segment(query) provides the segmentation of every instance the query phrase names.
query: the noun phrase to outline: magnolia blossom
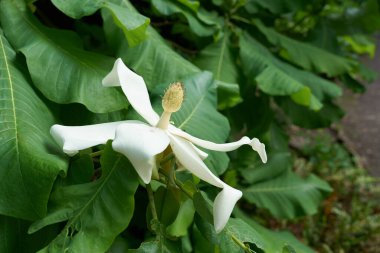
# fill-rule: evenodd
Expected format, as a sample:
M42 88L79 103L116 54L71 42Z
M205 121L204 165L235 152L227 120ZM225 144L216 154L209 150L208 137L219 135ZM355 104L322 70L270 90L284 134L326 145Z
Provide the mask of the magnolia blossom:
M224 228L236 203L242 197L242 192L229 186L213 174L207 167L203 161L208 155L196 146L212 150L225 152L234 150L245 144L251 146L253 150L257 151L261 159L265 163L267 159L264 145L256 138L243 137L238 141L230 143L218 144L195 137L174 126L170 121L170 114L180 109L184 93L182 87L169 88L163 99L164 112L161 117L153 110L149 97L146 85L142 77L136 74L126 67L121 59L117 59L112 70L102 81L104 87L120 86L132 107L145 119L147 123L135 120L131 120L84 126L72 126L52 125L51 134L66 154L73 156L80 150L101 144L105 144L109 139L113 140L112 145L113 149L127 157L144 183L150 183L156 164L156 155L160 154L170 145L173 152L178 162L186 169L201 179L221 189L214 202L213 210L214 218L214 227L218 233Z

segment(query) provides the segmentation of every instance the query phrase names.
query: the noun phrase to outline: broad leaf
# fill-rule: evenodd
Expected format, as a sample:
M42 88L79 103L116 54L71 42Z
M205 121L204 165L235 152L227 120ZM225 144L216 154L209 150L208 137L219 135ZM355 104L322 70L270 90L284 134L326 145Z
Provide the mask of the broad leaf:
M275 100L283 110L288 116L292 122L292 123L304 128L315 129L317 128L328 127L333 123L340 119L345 115L341 108L331 102L325 102L324 106L321 110L317 111L312 111L308 110L304 107L298 105L294 103L290 100L286 98L279 98Z
M298 240L290 233L286 231L273 231L266 228L260 225L251 218L249 217L240 210L236 209L234 213L238 219L240 223L249 230L253 230L257 233L259 233L262 239L263 247L264 252L277 253L283 253L283 249L287 246L289 246L294 249L298 253L315 253L314 250L306 246ZM251 228L247 228L248 225Z
M272 28L269 28L263 25L260 20L255 20L254 23L258 29L262 32L271 43L278 46L284 50L281 54L285 59L289 59L293 63L305 69L315 71L319 73L324 73L330 76L335 76L352 70L356 64L355 62L329 52L310 44L293 39L279 33Z
M311 175L304 180L291 171L288 171L272 179L255 184L243 190L243 194L244 198L262 208L266 208L275 216L279 218L293 218L305 215L310 215L316 213L320 203L324 198L327 193L331 192L330 186L324 181L320 179L315 175Z
M175 14L179 14L184 16L189 24L189 26L192 32L199 36L209 36L215 33L217 29L217 27L204 22L198 16L198 8L193 5L189 5L186 1L160 0L152 0L152 5L163 15L167 16Z
M154 29L149 26L147 30L147 39L137 46L132 48L122 39L123 37L122 31L115 25L110 14L103 11L102 14L104 22L104 27L107 39L116 52L117 56L122 58L126 65L131 68L143 77L149 88L151 88L164 83L167 85L170 83L181 80L182 78L194 73L200 72L200 70L190 62L174 51ZM134 8L127 0L112 0L113 3L127 8Z
M244 252L241 248L238 243L249 243L253 244L257 248L262 249L266 248L265 245L267 243L258 232L254 229L250 227L241 220L232 218L229 219L228 223L222 232L218 234L216 234L213 228L213 225L201 219L200 215L196 215L196 219L195 220L197 227L203 236L207 239L208 243L212 244L216 251L222 253L237 253Z
M94 13L101 7L104 0L93 0L89 1L75 0L51 0L51 1L57 8L70 17L76 19L78 19L84 16L88 16Z
M0 14L1 22L5 34L15 48L19 49L25 56L27 63L33 82L42 93L49 99L58 103L71 103L76 102L84 104L89 110L99 113L113 111L124 108L126 104L126 100L119 90L102 87L101 82L102 78L112 69L114 59L101 55L82 50L80 40L74 33L67 31L48 28L41 25L37 19L27 10L23 0L6 0L1 2Z
M157 215L159 222L165 226L166 227L172 223L173 223L178 213L180 207L179 198L178 200L179 192L178 188L170 187L166 187L160 186L154 194L154 200L156 208Z
M298 69L277 59L262 45L251 37L245 34L241 37L241 55L245 71L248 76L253 76L256 80L260 88L266 93L273 95L289 95L295 103L305 106L318 111L321 107L321 101L324 101L326 97L331 98L336 97L341 95L341 90L335 83L328 81L309 72Z
M149 19L137 13L132 9L126 8L120 5L117 5L107 1L104 3L103 8L109 10L111 14L116 25L121 28L130 47L136 46L146 38L146 30L150 22Z
M37 233L31 235L27 233L30 222L24 220L13 218L8 216L4 216L0 215L0 252L5 253L11 253L15 252L20 253L26 253L35 252L45 245L49 243L54 237L57 232L59 232L59 225L50 226L45 228Z
M222 38L215 43L210 44L210 45L203 49L194 61L197 66L204 70L209 70L214 74L214 78L218 81L218 108L223 109L231 107L242 101L239 94L238 73L235 56L234 56L229 40L229 33L226 32Z
M321 108L321 104L311 92L310 88L297 79L297 77L289 74L284 68L284 64L287 69L292 68L292 67L278 60L263 46L246 33L244 33L240 40L240 54L242 61L243 67L247 76L255 79L260 89L264 92L270 95L281 96L289 96L298 104L309 107L312 109L317 110Z
M102 172L101 178L91 183L61 187L54 191L51 197L50 202L49 214L44 218L32 224L29 231L33 232L47 225L67 220L67 224L59 235L45 248L40 252L61 252L68 249L71 252L82 252L103 253L110 247L113 241L128 225L131 219L134 209L134 195L138 185L138 179L135 171L126 158L112 150L111 144L109 141L100 160Z
M292 12L296 11L302 8L306 5L310 3L310 1L298 0L287 1L279 0L248 0L246 5L246 9L251 13L255 13L258 12L258 8L260 7L266 9L271 12L275 14L278 14Z
M271 159L268 159L268 163L264 164L258 161L243 169L241 169L241 173L246 181L247 181L251 184L253 184L264 181L270 180L280 175L285 171L291 169L292 163L291 154L287 152L279 152L277 153L269 153L268 156Z
M250 249L255 251L261 252L261 251L273 253L282 253L283 248L288 245L300 252L305 253L313 252L310 248L306 247L290 234L286 232L273 232L261 226L248 217L241 211L235 208L234 214L239 218L230 218L224 230L217 235L212 224L212 220L210 217L212 207L208 200L202 194L198 193L194 195L194 203L198 214L195 217L195 223L202 236L207 240L202 242L204 248L213 248L218 252L224 253L239 252L243 252L241 246L243 243L247 249L248 243L251 245ZM196 238L198 241L200 238Z
M67 169L67 164L64 158L58 156L60 150L49 134L50 127L54 124L54 117L47 107L36 94L30 85L30 80L18 68L25 69L16 59L16 54L6 40L0 28L0 113L0 181L0 213L7 215L24 219L35 219L43 217L46 213L47 203L52 186L58 173L63 172Z
M141 41L145 39L145 31L150 22L149 19L133 11L128 8L118 5L113 4L112 1L102 0L104 1L98 0L87 1L77 0L52 0L53 4L59 9L67 15L73 18L78 19L84 16L87 16L92 14L101 8L109 10L113 18L116 25L122 29L127 40L129 45L134 46L141 42Z
M187 231L190 225L192 224L194 216L194 212L195 212L192 200L191 199L187 199L183 201L182 200L181 205L178 214L174 222L168 227L166 232L171 236L175 236L178 237L187 235Z
M176 245L176 243L163 238L162 239L162 240L146 242L143 242L139 248L138 249L128 250L128 253L177 253L181 252L180 248Z

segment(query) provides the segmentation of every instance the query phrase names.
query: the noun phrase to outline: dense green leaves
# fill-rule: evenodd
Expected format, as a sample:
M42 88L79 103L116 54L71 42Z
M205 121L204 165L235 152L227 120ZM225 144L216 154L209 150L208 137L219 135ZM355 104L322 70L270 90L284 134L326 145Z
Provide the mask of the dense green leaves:
M65 159L57 155L59 153L58 147L53 141L49 134L49 128L54 122L53 115L34 91L30 85L30 81L26 75L17 68L23 68L19 60L0 30L0 113L0 177L2 181L0 185L0 213L7 215L25 219L34 219L43 217L46 213L47 201L54 181L59 172L64 172L67 165Z
M231 44L229 40L229 34L227 33L216 43L214 43L203 49L195 60L195 64L202 69L211 71L214 75L214 77L218 82L218 108L223 109L234 106L241 101L239 92L238 77L238 71L234 54L232 50Z
M103 1L97 0L91 1L71 0L67 1L59 0L52 0L55 6L67 15L71 17L76 19L93 14L95 12L101 8L106 9L110 12L116 25L123 31L126 38L130 46L135 46L145 38L145 31L150 22L149 19L139 14L127 7L122 6L112 3L112 1Z
M179 14L184 16L189 24L191 31L192 31L199 36L209 36L215 33L217 27L213 24L208 22L209 18L205 20L206 16L202 16L199 11L199 3L195 2L185 1L176 1L170 0L166 1L160 0L152 0L153 5L160 13L164 15L168 15Z
M285 36L277 32L273 29L265 26L259 20L255 20L255 24L271 43L276 45L285 50L280 53L285 59L289 59L291 61L295 64L305 69L309 70L313 70L319 73L324 73L330 76L335 76L342 73L350 71L354 66L354 62L346 59L314 46L307 43L304 43Z
M313 175L311 175L304 180L292 172L288 171L272 179L254 184L243 191L245 198L252 203L254 203L260 207L267 208L275 216L279 218L293 218L298 216L314 214L317 211L319 204L323 199L325 194L331 191L330 186L324 181Z
M106 12L102 12L106 34L109 41L115 49L117 55L121 57L129 67L136 71L139 75L143 76L145 81L149 87L154 87L159 84L169 84L193 73L200 72L200 70L190 62L186 60L172 49L156 31L151 27L147 27L147 38L137 46L131 48L122 38L122 32L114 23L110 14ZM119 0L113 0L114 3L126 7L130 7L130 5L127 1Z
M59 231L59 226L55 226L57 225L47 227L34 234L30 235L27 232L31 222L23 220L1 215L0 218L0 252L5 253L13 253L11 252L23 253L36 252L51 241Z
M380 27L379 10L377 0L348 1L343 4L333 1L316 1L246 0L232 1L152 0L148 1L106 0L83 1L75 0L0 0L0 181L0 252L11 252L170 252L233 252L307 253L314 252L289 233L270 231L252 220L263 215L260 209L267 209L276 218L292 218L315 213L322 200L332 190L326 182L311 173L303 177L293 171L293 159L299 152L289 147L288 129L294 124L306 128L326 127L343 115L334 100L342 94L341 88L334 81L338 79L354 91L364 90L358 79L373 80L374 74L357 61L359 54L375 52L374 45L369 39L372 32ZM244 200L238 202L234 215L221 233L216 234L213 224L212 200L219 191L187 172L173 171L182 166L176 162L169 147L163 153L173 166L164 166L156 160L159 175L151 184L154 191L147 195L146 186L140 185L134 169L125 157L112 150L111 142L84 150L70 159L69 165L48 132L52 124L81 125L138 118L136 111L127 109L127 102L120 88L104 88L100 82L111 69L116 58L122 58L128 67L144 78L154 107L158 114L162 112L161 97L168 84L178 81L184 82L186 95L181 110L172 114L171 119L174 125L197 137L219 143L237 140L243 136L258 137L266 146L269 161L264 165L248 145L227 156L224 152L206 151L209 155L205 162L212 172L230 185L244 192ZM136 85L128 80L128 85Z
M22 0L3 0L1 4L0 14L2 26L7 37L13 46L19 50L25 55L27 63L33 82L44 95L49 99L58 103L71 103L76 102L84 104L87 108L94 112L107 112L124 108L126 103L125 98L118 90L101 87L101 79L112 69L114 59L103 55L97 54L81 49L81 44L79 38L73 33L69 31L47 28L37 21L26 8Z
M40 252L61 252L66 249L70 249L73 252L82 252L86 251L102 253L106 251L111 245L116 236L120 233L128 226L134 210L134 195L138 185L138 181L136 173L130 164L123 156L113 151L110 143L108 143L100 159L102 175L98 180L90 183L61 187L55 190L51 196L49 212L47 216L33 224L29 231L34 232L47 225L68 220L66 225L58 236L45 248Z
M297 71L293 67L289 66L275 58L266 48L247 34L244 34L240 40L241 55L243 66L247 76L255 79L260 89L266 93L271 95L284 96L289 96L297 103L311 108L312 109L317 110L321 108L321 104L311 92L310 88L305 85L298 80L297 76L293 76L286 70L291 69Z
M263 249L265 252L282 253L284 252L284 247L285 249L290 245L296 252L305 253L314 253L315 251L310 248L306 246L298 240L293 235L288 232L284 231L278 231L274 232L260 225L241 211L241 210L237 209L234 213L238 218L242 220L240 223L244 224L245 227L250 226L249 230L254 230L261 236L263 245Z

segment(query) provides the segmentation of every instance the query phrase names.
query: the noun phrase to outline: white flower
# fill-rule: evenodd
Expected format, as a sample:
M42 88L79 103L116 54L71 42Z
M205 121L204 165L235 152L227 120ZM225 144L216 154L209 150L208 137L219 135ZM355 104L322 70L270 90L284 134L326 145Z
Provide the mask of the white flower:
M112 146L114 150L123 154L129 159L140 177L146 184L150 183L153 169L156 165L155 156L161 153L170 145L176 158L182 166L201 179L223 190L215 198L213 210L215 228L218 233L223 229L227 222L235 204L242 197L242 192L226 184L212 173L202 160L208 155L195 146L199 146L207 149L225 152L234 150L245 144L250 145L260 156L264 164L267 159L264 145L258 139L245 137L235 142L223 144L218 144L194 137L169 123L171 113L179 109L182 101L180 101L178 109L172 110L164 107L164 112L161 119L153 109L151 105L146 85L142 77L136 74L126 67L121 59L117 59L112 70L103 80L103 86L120 86L131 105L148 123L133 120L83 126L69 126L55 125L51 127L51 133L54 138L62 147L64 152L71 156L75 155L79 150L105 143L109 140L113 140ZM170 103L171 96L168 97Z

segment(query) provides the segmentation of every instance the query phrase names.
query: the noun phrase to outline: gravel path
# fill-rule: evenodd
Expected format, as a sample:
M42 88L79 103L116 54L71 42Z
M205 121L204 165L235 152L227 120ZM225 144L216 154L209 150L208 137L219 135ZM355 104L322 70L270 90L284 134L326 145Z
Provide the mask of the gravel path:
M361 95L353 94L346 91L343 97L343 106L346 110L346 115L342 122L342 129L344 134L350 145L359 156L364 166L367 167L371 174L374 176L380 177L380 36L377 37L377 50L375 58L371 60L365 61L371 68L379 73L379 79L367 87L367 91Z

